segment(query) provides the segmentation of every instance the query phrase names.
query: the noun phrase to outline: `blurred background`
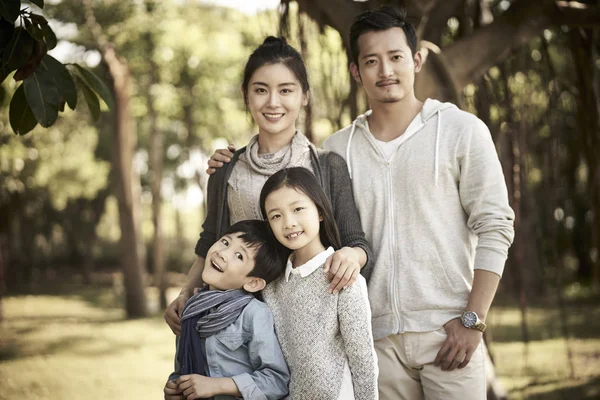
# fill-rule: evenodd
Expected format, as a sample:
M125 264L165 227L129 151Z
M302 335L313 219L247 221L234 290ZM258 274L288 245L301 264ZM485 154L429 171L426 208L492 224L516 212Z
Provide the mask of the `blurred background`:
M112 89L115 105L111 111L104 103L96 124L85 107L65 111L54 126L17 137L10 128L7 107L17 84L9 78L0 87L0 399L161 399L164 382L172 368L175 338L161 317L165 306L175 297L195 257L193 249L203 223L207 160L214 150L232 143L242 147L256 131L243 104L240 87L245 60L267 35L283 35L301 52L309 68L312 100L300 117L300 127L316 145L368 108L362 90L349 78L346 52L350 22L357 13L386 3L405 4L417 29L426 61L417 81L418 96L450 101L475 114L490 127L503 167L516 220L516 237L491 314L486 339L496 367L489 398L534 399L600 399L600 1L494 0L328 1L306 0L46 0L43 12L60 41L50 54L64 63L78 63L93 70Z

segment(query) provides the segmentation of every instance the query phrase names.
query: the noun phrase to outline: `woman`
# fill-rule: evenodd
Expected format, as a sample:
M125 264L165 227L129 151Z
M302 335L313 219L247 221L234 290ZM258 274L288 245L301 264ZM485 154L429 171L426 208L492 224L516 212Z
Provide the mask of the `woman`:
M279 170L290 167L305 167L315 175L332 203L335 220L339 228L343 247L330 256L325 267L331 278L330 293L336 293L355 281L362 268L362 274L368 277L371 254L362 229L352 193L350 180L345 162L339 155L315 148L302 133L297 130L295 124L301 108L309 102L309 86L305 65L299 53L282 38L269 37L250 56L244 71L242 91L246 106L258 126L258 134L251 139L247 146L236 152L229 163L212 175L208 182L207 213L200 238L195 249L198 256L188 275L188 281L177 298L165 310L165 319L175 334L180 334L179 314L185 302L191 295L194 288L200 286L202 271L207 250L229 225L244 219L262 219L258 201L261 188L268 178Z

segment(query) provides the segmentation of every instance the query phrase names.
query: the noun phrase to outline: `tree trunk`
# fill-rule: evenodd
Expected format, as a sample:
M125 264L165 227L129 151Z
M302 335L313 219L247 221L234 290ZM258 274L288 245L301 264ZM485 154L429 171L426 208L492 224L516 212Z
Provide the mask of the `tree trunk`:
M302 57L305 61L308 60L308 45L307 41L308 37L307 26L307 17L305 13L298 12L298 21L300 44L300 48ZM312 102L310 101L304 109L305 113L304 124L304 135L308 138L310 142L314 143L313 133L312 110Z
M155 47L151 31L145 34L149 57L149 73L148 92L146 97L148 110L150 145L150 163L152 179L151 182L152 204L152 218L154 230L153 238L152 255L154 282L159 291L159 299L160 309L163 310L167 307L165 274L165 260L162 212L162 198L161 187L163 175L164 147L164 138L157 125L157 114L154 104L154 99L152 95L152 86L158 83L157 71L157 67L152 58Z
M128 318L144 317L148 314L146 300L144 276L145 266L145 249L141 234L141 194L140 179L133 165L133 156L135 152L137 137L135 122L131 114L130 105L132 86L130 70L126 63L117 56L113 47L108 41L96 19L90 0L83 0L86 17L86 22L97 43L112 79L115 98L114 123L113 176L116 180L117 200L119 204L119 224L121 228L121 236L119 240L121 268L125 279L125 307Z
M131 76L128 67L117 58L113 51L109 51L103 54L113 80L115 99L114 159L115 175L117 182L117 196L119 207L119 219L121 231L120 246L120 259L123 272L126 295L126 309L128 318L142 317L147 315L146 298L144 290L144 279L143 248L140 244L140 216L141 212L139 204L140 196L139 177L133 166L133 160L136 138L135 125L130 112L131 84Z
M587 165L587 189L593 216L593 227L592 236L595 249L600 249L600 162L598 158L600 151L600 100L597 96L595 88L598 73L595 65L596 59L596 52L594 39L595 33L593 29L580 29L572 29L569 34L571 41L571 49L577 75L577 85L579 93L577 97L577 113L579 138L583 155ZM590 278L593 284L600 285L600 257L597 257Z

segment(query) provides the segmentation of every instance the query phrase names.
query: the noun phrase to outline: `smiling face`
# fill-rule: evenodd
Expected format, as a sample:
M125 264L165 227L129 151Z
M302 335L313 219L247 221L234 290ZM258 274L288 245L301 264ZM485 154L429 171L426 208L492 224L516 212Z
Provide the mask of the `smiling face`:
M421 69L422 58L419 52L413 55L407 41L406 36L402 28L396 27L381 31L372 31L362 34L358 39L359 52L358 59L358 65L351 63L351 72L356 81L362 84L372 107L374 102L385 103L392 103L401 101L407 98L414 98L414 87L415 73Z
M209 285L211 289L223 290L244 288L249 291L256 291L248 289L257 278L247 276L254 269L255 263L255 250L247 245L239 236L239 232L234 234L226 235L221 238L214 244L208 250L202 275L203 282Z
M291 138L296 131L295 124L301 108L308 103L308 92L303 93L301 85L292 71L286 65L279 63L263 65L253 73L247 89L247 104L253 118L259 128L259 134L266 135L286 135Z
M322 218L314 202L305 194L294 188L284 186L269 194L265 201L265 207L267 219L274 234L278 241L290 250L300 250L304 253L309 254L315 254L324 249L319 236L320 228L320 223Z

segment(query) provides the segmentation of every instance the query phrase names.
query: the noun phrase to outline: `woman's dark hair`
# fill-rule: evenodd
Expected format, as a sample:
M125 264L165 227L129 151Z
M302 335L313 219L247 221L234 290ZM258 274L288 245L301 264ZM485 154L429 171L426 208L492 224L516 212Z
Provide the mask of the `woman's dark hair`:
M376 10L368 10L358 15L354 20L350 28L350 51L353 63L358 66L359 47L358 42L359 37L364 34L373 31L382 31L397 27L401 28L405 33L408 45L413 55L417 52L417 40L415 28L407 19L407 14L404 8L389 6L383 6Z
M292 71L300 83L304 94L310 89L308 80L306 67L302 58L298 51L288 44L283 37L279 38L269 36L264 41L250 56L246 64L243 77L242 88L245 104L247 104L248 94L248 86L251 78L256 70L265 65L275 64L279 63L283 64Z
M254 268L246 276L262 278L267 283L271 282L283 273L290 251L278 242L270 229L269 225L266 221L256 220L244 220L231 225L222 235L230 235L239 237L246 245L255 250L254 263Z
M331 204L327 196L314 175L307 169L301 167L285 168L277 172L268 179L261 190L260 199L260 206L263 217L268 219L265 207L266 198L273 192L283 187L289 187L301 192L311 199L317 208L322 219L319 232L321 243L326 247L332 246L336 250L341 249L341 242L339 232L334 218Z

